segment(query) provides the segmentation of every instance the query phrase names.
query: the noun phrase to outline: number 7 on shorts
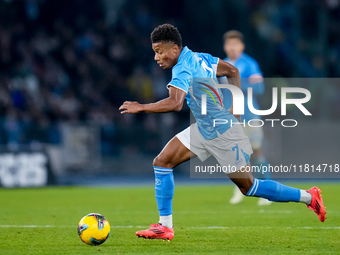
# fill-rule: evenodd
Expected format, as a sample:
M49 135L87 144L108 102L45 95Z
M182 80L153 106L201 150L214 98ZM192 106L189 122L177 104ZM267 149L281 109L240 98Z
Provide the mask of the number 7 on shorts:
M236 161L240 160L239 159L239 150L238 145L234 146L232 149L232 151L235 151L236 149Z

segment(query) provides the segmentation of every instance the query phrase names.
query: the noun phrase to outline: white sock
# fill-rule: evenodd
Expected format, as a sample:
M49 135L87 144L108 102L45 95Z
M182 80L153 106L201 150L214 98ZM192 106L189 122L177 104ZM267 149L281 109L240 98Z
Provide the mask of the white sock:
M173 227L172 215L167 215L169 216L160 216L159 223L166 227L171 228Z
M302 202L308 205L311 204L312 198L311 194L309 193L305 190L300 190L301 193L300 202Z

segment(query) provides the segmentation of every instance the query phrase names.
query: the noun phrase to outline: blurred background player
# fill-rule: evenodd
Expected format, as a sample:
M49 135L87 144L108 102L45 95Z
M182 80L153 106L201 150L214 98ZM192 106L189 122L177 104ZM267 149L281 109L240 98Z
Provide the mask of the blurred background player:
M232 64L239 69L241 81L241 87L245 97L245 112L243 116L241 116L242 120L246 123L250 120L261 119L261 117L252 113L249 109L247 102L247 90L250 85L253 89L253 104L255 109L259 109L259 105L257 99L257 95L260 95L264 93L263 75L256 60L255 60L244 52L245 47L243 34L241 32L234 30L230 30L224 34L223 38L224 42L224 50L227 56L227 57L223 60ZM244 127L244 132L249 138L253 151L251 159L251 164L255 166L268 165L268 162L262 153L263 131L262 127L250 127L247 123ZM241 202L244 197L240 190L235 186L233 195L229 202L232 204L236 204ZM271 176L269 172L263 173L252 173L257 177L261 179L271 179ZM230 108L231 96L229 91L225 90L224 103ZM263 198L258 199L258 205L268 205L272 202Z

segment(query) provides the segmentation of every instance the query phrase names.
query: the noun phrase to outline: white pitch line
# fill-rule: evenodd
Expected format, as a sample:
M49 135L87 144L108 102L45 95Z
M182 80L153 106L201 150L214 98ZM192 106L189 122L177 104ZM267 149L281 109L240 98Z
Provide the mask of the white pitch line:
M53 225L0 225L0 228L74 228L78 226L61 226ZM129 225L125 226L109 226L112 228L147 228L147 226L136 226Z
M58 226L50 225L0 225L0 227L5 228L54 228Z
M235 228L237 227L232 227L218 226L210 226L206 227L188 227L191 229L226 229Z
M260 209L262 210L252 211L246 210L240 211L240 213L245 214L263 213L266 214L289 214L294 213L290 210L268 210Z
M213 226L210 226L206 227L188 227L191 229L247 229L251 228L264 229L275 229L280 227L272 227L268 226L260 227L255 226L251 227L233 227ZM303 227L281 227L284 229L339 229L340 231L340 227L311 227L305 226Z
M244 227L242 226L238 227L218 226L206 226L204 227L188 227L186 228L193 229L248 229L252 228L263 229L273 229L280 228L280 227L276 227L266 226L260 227L256 226L250 227ZM76 226L66 226L46 225L0 225L0 228L76 228ZM284 229L331 229L340 230L340 226L328 227L312 227L308 226L296 227L286 226L288 227L282 227ZM140 228L147 228L147 226L136 226L128 225L126 226L111 226L111 228L121 228L125 229Z

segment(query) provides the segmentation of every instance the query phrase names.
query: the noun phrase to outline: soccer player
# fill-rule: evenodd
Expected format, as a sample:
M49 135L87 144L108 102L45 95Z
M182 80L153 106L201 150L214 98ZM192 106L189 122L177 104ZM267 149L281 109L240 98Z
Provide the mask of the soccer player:
M259 180L253 177L251 171L242 171L243 167L249 166L249 157L252 151L249 139L244 134L241 125L219 125L214 128L211 122L214 118L222 118L237 124L239 116L232 116L232 107L228 110L220 104L221 89L211 87L213 83L198 82L191 86L191 78L200 78L213 81L218 76L225 76L231 79L233 85L241 88L238 69L232 65L209 54L192 52L188 47L183 47L180 33L173 25L164 24L155 28L151 34L152 47L155 53L154 59L162 69L172 68L172 79L168 85L169 97L154 103L146 104L141 104L137 102L125 101L119 109L122 114L143 112L150 113L159 113L175 111L180 111L185 100L186 99L197 122L173 137L154 160L153 165L155 176L155 193L157 205L159 212L159 223L151 224L149 229L135 232L138 237L154 239L166 239L170 241L174 236L172 213L172 201L174 193L174 186L173 169L178 165L197 155L202 162L212 154L220 164L225 166L229 165L239 170L227 173L229 178L234 182L245 196L261 197L278 202L304 202L310 210L314 210L320 221L325 221L325 210L319 188L314 187L309 190L302 190L286 186L271 180ZM202 98L195 93L202 90L208 91L211 96L205 98L210 111L202 117L201 112ZM207 90L211 89L212 93Z
M251 112L248 107L247 100L247 90L250 85L253 90L253 104L255 109L259 109L256 95L264 94L264 86L262 73L257 62L245 53L244 52L245 47L243 34L240 31L232 30L225 33L223 37L224 43L224 50L227 56L223 61L230 63L239 69L240 77L242 80L241 85L242 91L245 97L244 100L245 105L244 106L245 111L241 119L246 123L250 120L261 119L261 117ZM253 152L251 159L254 166L268 166L268 163L261 150L263 139L263 131L262 127L251 127L246 124L244 127L244 132L249 138ZM231 204L236 204L241 202L244 197L240 191L235 185L233 197L229 200ZM230 102L230 98L231 94L226 89L225 92L224 102L226 103L226 107L230 106L227 103ZM262 179L271 179L269 171L262 174L259 174L255 176ZM271 203L268 199L260 198L258 201L258 205L268 205Z

